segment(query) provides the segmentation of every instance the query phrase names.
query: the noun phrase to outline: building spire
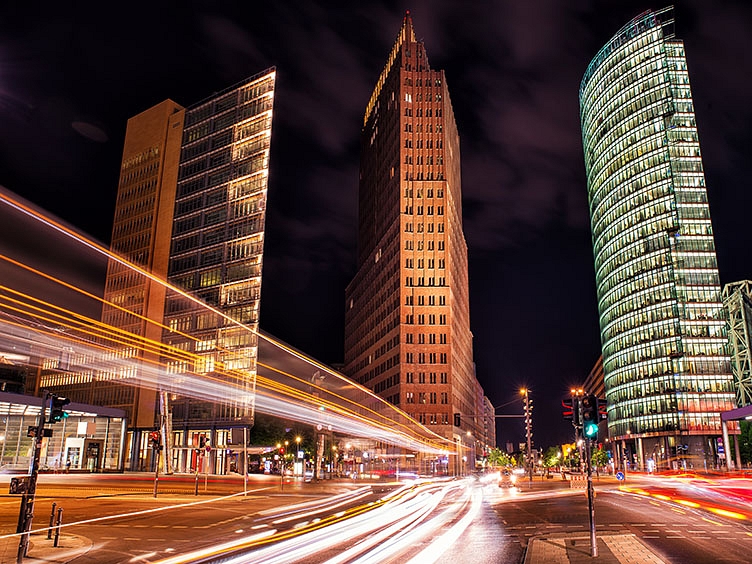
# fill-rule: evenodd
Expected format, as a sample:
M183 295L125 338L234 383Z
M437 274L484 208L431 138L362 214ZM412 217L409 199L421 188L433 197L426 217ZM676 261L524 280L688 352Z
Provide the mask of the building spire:
M399 35L396 43L399 44L403 43L406 41L415 41L415 37L411 15L409 10L406 10L405 15L403 21L403 25Z
M402 26L395 41L386 64L381 74L367 106L364 119L364 125L366 124L387 76L392 66L398 58L398 55L403 44L409 42L416 42L412 21L409 10L407 10L404 17Z

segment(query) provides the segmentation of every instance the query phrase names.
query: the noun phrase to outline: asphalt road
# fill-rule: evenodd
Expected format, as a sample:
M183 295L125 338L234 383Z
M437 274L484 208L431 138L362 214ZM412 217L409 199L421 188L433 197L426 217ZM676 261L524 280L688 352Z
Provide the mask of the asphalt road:
M38 490L33 530L46 528L53 502L64 509L61 548L52 550L45 531L33 535L28 562L71 562L75 564L94 564L128 562L155 562L165 558L271 530L280 531L309 527L308 539L296 541L295 549L305 551L294 561L312 564L332 559L363 544L361 554L341 562L368 561L364 555L391 542L395 548L374 562L405 562L414 557L425 563L432 553L439 562L471 562L475 564L522 563L526 548L535 537L588 533L589 527L587 500L582 490L573 490L561 479L523 481L520 488L500 488L494 483L468 482L466 486L433 490L442 500L429 507L407 511L402 521L373 525L371 529L353 527L338 537L332 532L350 519L339 517L349 508L376 502L395 487L378 484L372 492L364 482L338 481L307 483L298 480L281 483L277 476L257 476L250 478L248 494L242 494L243 478L199 478L199 495L195 495L195 476L162 477L157 498L153 497L153 478L145 475L41 475ZM596 481L595 519L597 536L629 532L667 563L748 562L752 547L752 527L749 519L734 519L648 496L620 491L614 479ZM15 532L19 503L18 496L0 495L0 536ZM12 536L0 540L0 562L15 562L18 539ZM385 540L367 548L368 539L378 534ZM384 507L390 519L401 506ZM604 563L608 560L592 559L584 552L583 561ZM294 548L291 539L275 553ZM61 556L70 547L72 557ZM397 537L404 537L402 546L396 544ZM0 477L0 488L5 491L4 479ZM349 492L359 497L343 497Z

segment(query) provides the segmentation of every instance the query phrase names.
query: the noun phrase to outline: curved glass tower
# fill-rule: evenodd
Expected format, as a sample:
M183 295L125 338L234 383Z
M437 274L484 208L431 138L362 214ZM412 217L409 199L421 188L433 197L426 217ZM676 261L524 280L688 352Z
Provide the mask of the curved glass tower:
M720 412L734 408L733 378L724 348L727 338L711 221L683 43L673 37L673 15L670 8L656 12L647 11L626 24L598 53L587 68L580 87L580 110L592 234L610 436L620 441L621 459L640 466L670 466L719 463Z

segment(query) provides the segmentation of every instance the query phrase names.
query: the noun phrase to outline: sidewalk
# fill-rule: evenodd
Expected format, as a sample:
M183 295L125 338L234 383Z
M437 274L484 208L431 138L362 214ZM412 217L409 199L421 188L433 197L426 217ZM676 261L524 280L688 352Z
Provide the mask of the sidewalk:
M66 533L60 533L56 547L54 534L51 539L47 539L47 531L35 533L31 533L26 555L22 560L23 564L65 564L86 553L92 548L92 543L87 537ZM0 562L8 564L17 562L19 543L19 537L15 537L0 539Z
M589 535L577 533L569 535L544 535L531 538L527 548L524 564L583 564L587 563L610 564L665 564L667 563L656 555L633 534L629 533L621 534L602 534L597 536L596 543L598 557L591 557L591 540Z

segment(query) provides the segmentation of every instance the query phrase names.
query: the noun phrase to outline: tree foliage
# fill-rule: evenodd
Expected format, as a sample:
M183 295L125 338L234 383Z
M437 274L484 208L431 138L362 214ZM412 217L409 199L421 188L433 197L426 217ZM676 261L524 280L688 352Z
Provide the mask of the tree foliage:
M496 447L495 447L490 450L488 454L488 458L489 464L493 467L500 467L507 466L511 465L512 461L510 455Z
M607 451L602 448L594 448L591 452L591 461L593 465L597 468L599 468L607 465L609 461Z

